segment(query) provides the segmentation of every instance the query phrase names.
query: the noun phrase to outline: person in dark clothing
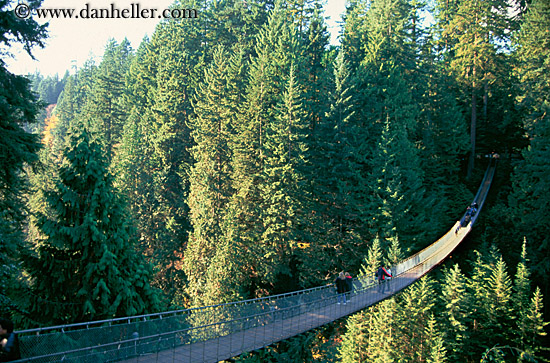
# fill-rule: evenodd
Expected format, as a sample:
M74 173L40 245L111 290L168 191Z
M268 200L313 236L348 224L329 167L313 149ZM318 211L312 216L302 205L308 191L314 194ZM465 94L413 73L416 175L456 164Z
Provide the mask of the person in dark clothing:
M0 318L0 362L7 362L15 360L21 359L20 351L19 346L19 341L17 335L13 333L14 325L12 321L7 319Z
M346 290L347 299L348 301L351 299L351 295L353 288L353 280L349 272L345 272Z
M337 294L337 303L340 304L341 302L346 305L346 294L345 296L347 286L344 272L340 272L338 277L336 278L334 282L336 286Z
M470 215L471 217L475 216L476 213L478 208L478 205L475 201L473 204L472 202Z
M460 219L460 223L458 227L456 228L455 233L456 235L460 229L461 228L466 227L469 223L473 214L472 213L472 207L468 206L466 210L466 212L464 216Z
M392 275L386 270L384 266L380 266L376 274L378 282L378 291L383 293L385 290L386 285L383 283L386 281L386 277L392 277Z

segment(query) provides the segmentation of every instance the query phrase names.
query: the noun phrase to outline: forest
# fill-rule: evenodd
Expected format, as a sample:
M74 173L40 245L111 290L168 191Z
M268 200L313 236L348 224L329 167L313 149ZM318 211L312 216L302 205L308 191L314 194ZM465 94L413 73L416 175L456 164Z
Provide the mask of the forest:
M338 45L330 45L322 0L175 0L173 7L198 9L199 18L162 20L151 35L134 48L127 40L109 40L100 61L88 60L82 67L61 77L11 74L3 63L11 44L21 42L29 53L47 39L47 26L16 18L8 6L12 1L0 0L0 302L0 316L11 318L18 329L81 322L223 303L329 284L342 269L355 276L370 274L382 263L390 265L426 247L450 229L474 197L492 152L500 155L489 199L473 232L444 264L402 293L340 321L236 358L238 362L532 362L549 360L550 281L550 2L543 0L347 0Z

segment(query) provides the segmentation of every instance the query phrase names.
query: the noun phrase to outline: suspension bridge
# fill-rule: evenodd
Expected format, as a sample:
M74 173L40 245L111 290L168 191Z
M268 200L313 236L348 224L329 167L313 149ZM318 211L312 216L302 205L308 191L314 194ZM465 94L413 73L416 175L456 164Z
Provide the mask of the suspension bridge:
M441 238L426 248L392 267L394 278L379 286L373 277L369 276L353 280L354 289L350 300L345 304L338 304L333 284L273 296L217 305L114 319L18 331L21 346L22 362L73 362L77 363L120 362L134 363L143 362L173 363L180 362L219 362L272 344L334 321L363 309L396 294L419 279L444 260L470 232L484 204L495 173L496 160L491 160L474 200L478 205L478 210L466 227L459 228L459 221Z

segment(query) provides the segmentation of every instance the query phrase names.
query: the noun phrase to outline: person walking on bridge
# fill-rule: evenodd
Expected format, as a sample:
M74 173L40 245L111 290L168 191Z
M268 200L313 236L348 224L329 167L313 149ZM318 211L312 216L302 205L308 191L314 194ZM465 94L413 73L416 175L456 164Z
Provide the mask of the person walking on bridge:
M386 287L385 283L386 281L386 277L392 277L392 275L387 271L383 265L381 266L380 266L376 273L376 275L378 282L378 292L384 293Z
M350 301L353 290L353 279L350 274L349 272L345 272L346 289L346 293L347 301Z
M21 358L19 346L19 341L17 335L13 332L14 328L14 324L11 320L0 318L0 362L7 362L20 359Z
M344 272L342 271L335 280L334 282L336 286L337 294L337 303L339 304L341 303L346 304L346 293L347 287L346 278Z

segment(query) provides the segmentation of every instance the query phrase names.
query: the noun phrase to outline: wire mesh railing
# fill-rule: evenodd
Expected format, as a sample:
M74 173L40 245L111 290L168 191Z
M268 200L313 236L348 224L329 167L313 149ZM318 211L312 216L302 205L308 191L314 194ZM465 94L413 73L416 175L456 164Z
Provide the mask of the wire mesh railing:
M353 280L353 297L349 304L337 305L337 295L332 284L278 295L223 304L115 319L18 331L23 361L34 362L106 362L125 361L190 362L217 361L233 357L247 351L254 350L335 320L373 304L405 288L429 271L449 255L471 230L474 219L467 226L456 231L457 224L438 240L423 250L392 267L395 277L382 287L387 291L381 291L371 275ZM484 202L494 173L494 165L490 165L474 201L479 204L478 216Z

